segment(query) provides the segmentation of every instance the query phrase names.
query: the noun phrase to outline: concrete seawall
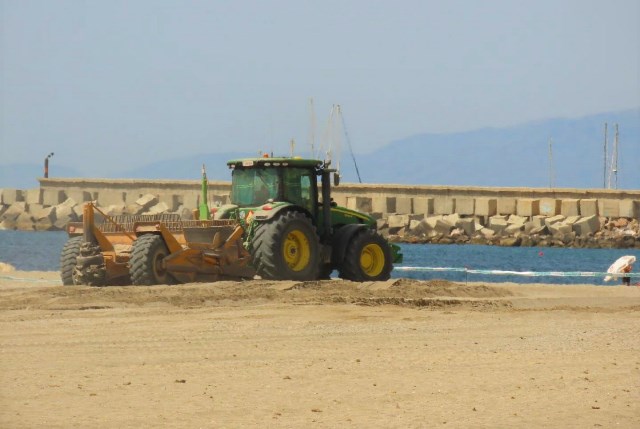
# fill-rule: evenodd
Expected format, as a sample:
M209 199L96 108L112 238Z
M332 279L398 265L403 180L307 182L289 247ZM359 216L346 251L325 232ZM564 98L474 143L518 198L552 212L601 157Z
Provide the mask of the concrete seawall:
M333 189L333 198L338 204L370 214L379 219L378 229L392 239L425 242L478 242L474 236L493 244L501 244L498 239L506 235L512 237L531 232L555 236L556 242L568 245L580 245L576 237L592 237L604 230L616 231L606 239L621 237L628 240L622 246L619 242L616 247L640 247L637 227L640 216L640 190L505 188L468 187L456 186L416 186L377 184L343 184ZM40 179L40 188L27 190L0 189L0 229L61 229L70 220L77 220L81 214L81 203L94 200L110 214L130 214L173 212L188 216L200 203L200 180L76 179ZM209 181L209 205L214 206L229 202L230 182ZM610 223L625 218L624 225ZM467 237L461 241L452 237Z

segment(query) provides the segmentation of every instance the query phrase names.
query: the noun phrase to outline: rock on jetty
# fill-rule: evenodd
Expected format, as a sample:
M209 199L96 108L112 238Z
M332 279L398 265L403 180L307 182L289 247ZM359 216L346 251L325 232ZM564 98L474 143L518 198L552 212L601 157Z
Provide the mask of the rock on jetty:
M379 232L391 241L414 243L460 244L481 244L505 246L539 246L613 248L640 248L640 229L638 219L629 217L542 215L521 216L512 214L485 216L455 213L443 215L395 214L371 213L376 218ZM69 197L63 200L63 196L49 201L43 198L39 189L24 191L3 188L0 192L0 229L50 231L64 230L69 222L82 221L82 204ZM101 211L110 216L173 213L179 214L182 219L193 219L193 207L181 201L170 207L155 194L145 193L130 203L123 202L99 207ZM228 194L211 196L218 203L228 203ZM56 204L46 203L62 201Z
M457 214L432 216L396 214L378 218L378 230L391 241L415 243L454 244L478 244L508 246L571 247L606 248L640 248L640 226L637 219L599 217L594 215L585 217L577 216L566 217L561 215L548 216L538 215L527 217L512 215L496 215L489 217L474 216L464 217Z

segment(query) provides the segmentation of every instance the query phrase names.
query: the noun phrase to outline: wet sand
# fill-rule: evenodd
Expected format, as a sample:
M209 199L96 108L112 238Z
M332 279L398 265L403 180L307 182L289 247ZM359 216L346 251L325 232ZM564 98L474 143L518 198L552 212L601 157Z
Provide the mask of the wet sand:
M62 287L55 272L0 272L0 428L52 427L341 427L640 427L640 287L573 285L569 286L403 281L358 284L338 280L306 283L258 281L143 287Z

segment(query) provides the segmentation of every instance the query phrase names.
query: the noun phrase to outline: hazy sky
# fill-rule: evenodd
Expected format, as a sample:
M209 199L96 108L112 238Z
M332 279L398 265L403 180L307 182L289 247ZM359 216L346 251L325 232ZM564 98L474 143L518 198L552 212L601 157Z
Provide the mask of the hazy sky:
M341 104L355 152L364 152L417 133L462 131L488 126L501 126L558 116L572 117L640 106L640 0L436 1L348 1L194 1L124 0L94 1L0 0L0 163L39 162L51 151L57 153L53 161L99 175L159 160L208 152L275 150L285 152L292 137L306 147L309 131L308 97L314 97L318 127L325 123L333 103Z

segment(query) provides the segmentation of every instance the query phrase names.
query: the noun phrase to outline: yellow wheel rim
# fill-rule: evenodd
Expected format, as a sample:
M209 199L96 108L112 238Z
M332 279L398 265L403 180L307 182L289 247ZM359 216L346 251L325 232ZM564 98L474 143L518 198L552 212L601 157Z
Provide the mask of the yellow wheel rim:
M310 261L311 253L309 240L301 230L294 230L289 232L284 241L284 259L289 268L296 272L301 271L307 267Z
M376 244L367 244L362 250L360 257L360 266L362 270L367 276L372 277L378 276L383 271L385 264L385 256L382 248Z

